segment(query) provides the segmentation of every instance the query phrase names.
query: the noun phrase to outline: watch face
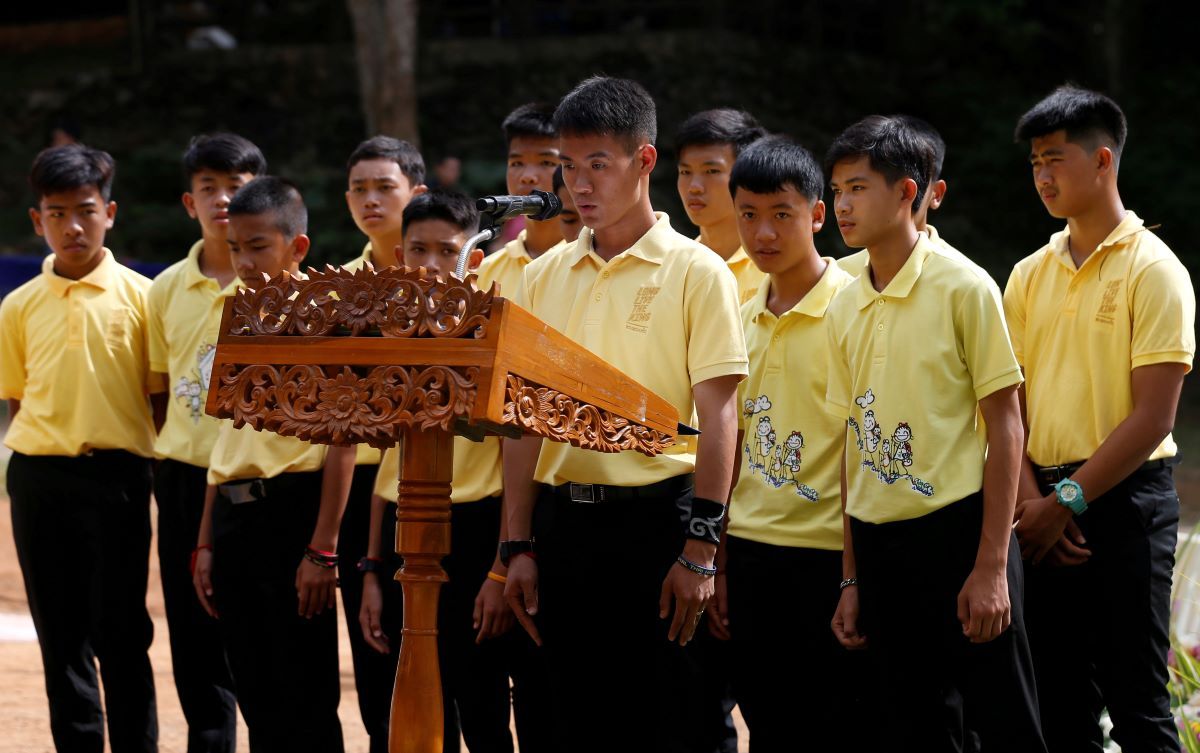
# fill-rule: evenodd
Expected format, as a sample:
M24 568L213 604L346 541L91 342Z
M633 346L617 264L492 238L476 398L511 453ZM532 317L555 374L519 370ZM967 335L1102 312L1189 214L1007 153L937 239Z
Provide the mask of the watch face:
M1059 488L1058 493L1061 499L1065 502L1070 503L1076 501L1079 496L1079 488L1072 484L1064 484Z

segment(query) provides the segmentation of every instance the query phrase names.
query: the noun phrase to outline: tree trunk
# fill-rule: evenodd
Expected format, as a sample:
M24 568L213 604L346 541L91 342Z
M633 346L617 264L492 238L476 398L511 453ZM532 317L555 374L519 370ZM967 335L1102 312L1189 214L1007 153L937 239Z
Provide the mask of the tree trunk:
M418 146L416 74L418 0L346 0L354 27L357 63L363 108L368 135L383 134L406 140Z

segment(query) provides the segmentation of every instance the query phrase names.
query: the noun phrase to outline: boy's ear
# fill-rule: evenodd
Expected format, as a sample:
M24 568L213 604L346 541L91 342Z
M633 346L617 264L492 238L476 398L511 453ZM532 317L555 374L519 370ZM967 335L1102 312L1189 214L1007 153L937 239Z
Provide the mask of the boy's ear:
M930 210L935 210L939 208L944 199L947 189L947 185L945 180L939 179L930 187L931 196L929 206Z
M37 208L29 207L29 214L35 233L41 237L45 237L45 230L43 225L40 211Z
M477 247L472 249L468 258L468 271L475 271L482 262L485 256L483 249Z
M428 192L429 188L426 184L422 183L413 188L410 196L416 196Z
M650 144L645 144L640 147L636 155L640 175L649 175L654 169L656 165L658 154L655 146Z
M815 234L820 231L823 226L825 221L826 207L823 200L818 199L812 208L812 233Z
M911 203L915 201L918 189L917 183L911 178L905 178L900 182L901 188L901 192L900 196L901 200ZM913 209L914 213L916 209L914 205Z
M291 257L294 262L298 264L302 262L306 256L310 248L311 242L308 236L304 234L298 234L291 240Z
M194 196L189 192L183 192L181 199L182 203L190 219L197 219L198 216L196 210Z
M114 227L116 212L117 214L117 203L114 201L109 201L106 207L106 229L110 230Z
M1115 168L1115 156L1110 147L1103 146L1096 150L1095 157L1096 165L1099 172L1103 173L1107 173Z

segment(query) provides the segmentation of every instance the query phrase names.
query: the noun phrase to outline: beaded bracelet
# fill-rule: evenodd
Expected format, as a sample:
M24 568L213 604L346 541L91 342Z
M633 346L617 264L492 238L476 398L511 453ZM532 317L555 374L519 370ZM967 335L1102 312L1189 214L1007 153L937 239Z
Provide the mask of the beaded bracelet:
M857 585L858 582L856 577L851 577L845 579L840 582L839 586L840 590L843 590L850 586Z
M697 574L707 577L711 577L717 575L717 569L714 567L710 568L692 562L682 555L677 557L677 562L689 570Z
M320 567L327 569L333 569L338 563L338 555L333 552L329 552L315 549L311 547L306 547L304 556L307 560Z
M506 576L498 574L493 571L489 571L487 574L487 578L501 584L506 584L507 580Z

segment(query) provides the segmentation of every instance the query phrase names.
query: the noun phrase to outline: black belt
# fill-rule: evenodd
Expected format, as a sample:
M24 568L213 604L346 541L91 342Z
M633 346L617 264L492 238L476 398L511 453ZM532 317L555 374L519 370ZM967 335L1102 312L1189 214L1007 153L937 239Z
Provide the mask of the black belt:
M1087 461L1081 461L1062 465L1046 467L1034 466L1035 476L1040 485L1052 486L1074 474ZM1179 455L1176 456L1149 461L1135 469L1135 473L1172 467L1179 463Z
M218 493L235 505L264 500L279 496L285 492L306 481L310 483L320 483L321 471L289 472L271 478L242 479L218 484Z
M555 486L547 487L552 495L577 503L589 504L675 496L694 485L694 475L689 473L644 486L618 486L595 484L586 484L570 482Z

